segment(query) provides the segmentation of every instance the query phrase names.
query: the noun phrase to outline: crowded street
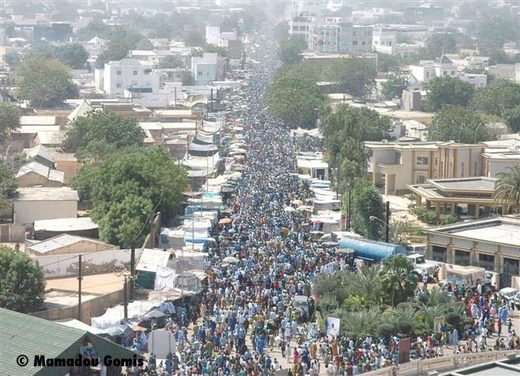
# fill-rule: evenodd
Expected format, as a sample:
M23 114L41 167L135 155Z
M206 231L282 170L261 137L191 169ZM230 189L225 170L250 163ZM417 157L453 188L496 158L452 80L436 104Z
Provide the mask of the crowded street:
M295 307L295 296L311 297L313 281L326 265L335 264L341 269L356 270L333 248L323 247L311 237L312 226L306 222L303 213L294 209L294 202L305 202L311 195L308 184L297 177L296 152L316 150L316 144L297 145L287 128L267 114L262 102L263 95L276 70L275 59L268 53L276 47L268 40L260 40L250 59L250 74L246 94L247 110L237 119L244 127L244 141L249 147L246 156L246 168L235 193L227 201L223 216L230 219L229 224L215 228L216 243L208 248L208 284L201 296L182 308L181 320L169 320L166 326L176 335L178 351L165 359L157 359L153 353L147 353L148 361L147 372L171 375L274 375L284 371L291 375L353 375L376 369L398 365L399 338L395 336L388 340L369 337L327 336L319 326L313 299L309 299L310 310L306 312ZM447 355L518 347L518 336L505 308L500 308L500 320L504 320L505 336L496 342L476 334L478 327L488 323L488 319L497 315L498 297L487 301L477 296L472 308L472 298L463 292L459 299L466 299L470 311L474 313L475 326L466 332L428 333L413 340L411 358L416 360Z

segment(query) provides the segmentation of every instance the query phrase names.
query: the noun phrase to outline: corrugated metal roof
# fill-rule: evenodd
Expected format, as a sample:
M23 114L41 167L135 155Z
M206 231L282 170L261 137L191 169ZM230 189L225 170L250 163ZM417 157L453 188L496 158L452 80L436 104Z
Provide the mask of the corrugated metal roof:
M44 254L45 253L49 252L80 242L84 241L92 243L105 244L107 245L107 249L113 247L109 245L100 241L88 238L66 234L61 234L28 247L32 251Z
M138 263L137 262L136 270L152 272L156 272L160 267L166 267L171 253L162 250L150 249L144 249L142 253Z
M74 358L79 354L83 339L87 336L100 358L110 354L113 358L132 358L135 353L107 340L82 330L61 325L57 323L6 309L0 308L0 342L2 347L0 353L1 374L5 375L28 376L36 375L41 376L60 376L68 373L68 368L48 367L34 367L33 364L35 355L44 355L46 359L59 357L68 358ZM19 366L16 362L18 356L23 355L28 356L28 364L24 367Z

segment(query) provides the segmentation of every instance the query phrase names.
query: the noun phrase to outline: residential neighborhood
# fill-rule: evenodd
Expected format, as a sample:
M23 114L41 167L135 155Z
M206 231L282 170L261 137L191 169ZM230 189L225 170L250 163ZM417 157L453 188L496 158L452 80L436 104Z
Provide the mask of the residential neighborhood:
M515 0L414 0L399 2L328 0L295 0L273 1L4 0L0 4L0 365L6 375L284 375L299 376L468 375L520 373L520 5Z

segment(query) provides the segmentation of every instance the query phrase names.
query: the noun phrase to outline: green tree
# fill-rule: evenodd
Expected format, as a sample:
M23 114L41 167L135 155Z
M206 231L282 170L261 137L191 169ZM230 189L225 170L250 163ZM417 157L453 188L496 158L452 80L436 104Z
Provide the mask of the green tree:
M273 33L273 35L276 41L281 42L287 40L289 37L289 26L287 22L283 21L278 23L274 26Z
M454 35L449 33L436 33L431 36L426 40L425 47L421 50L419 54L421 59L425 59L432 60L441 56L447 53L452 53L456 52L456 40Z
M488 141L490 138L490 134L484 122L480 116L474 112L463 107L451 106L445 106L433 119L432 123L427 130L427 138L431 141L448 141L452 140L461 143L467 143L471 144L483 141Z
M54 53L56 58L62 63L74 69L80 69L84 68L88 58L89 54L82 45L75 43L77 44L66 44L62 46L57 47Z
M0 161L0 213L5 213L10 208L10 204L9 199L13 197L16 193L17 186L17 182L13 171L2 161Z
M441 110L443 106L447 105L462 106L468 106L472 99L474 92L474 88L470 83L464 82L459 79L448 76L444 76L442 77L437 77L430 81L426 86L427 93L425 99L425 107L427 111L434 112Z
M514 108L505 110L503 116L504 120L506 121L509 128L512 132L520 132L520 105L519 105L515 107Z
M167 69L182 68L184 65L182 60L178 57L173 55L169 55L164 57L159 61L158 68L163 69Z
M163 223L167 223L172 216L178 212L182 198L182 193L188 185L188 179L184 168L176 163L165 150L158 148L130 147L111 154L101 165L89 165L82 167L73 182L73 186L81 192L83 198L87 198L93 205L92 217L100 226L100 235L103 240L125 247L140 234L138 230L145 227L141 237L135 243L141 245L150 223L146 221L154 209L161 212Z
M520 105L520 84L508 80L496 79L487 86L476 91L473 100L473 107L478 111L502 117L505 116L507 110L511 110Z
M22 252L13 250L4 246L0 246L0 274L1 278L0 285L0 307L21 312L26 312L35 311L41 309L43 305L43 296L45 288L44 272L37 262L28 255Z
M518 19L511 19L498 16L482 19L477 26L477 37L481 43L489 47L500 49L502 48L505 42L512 41L517 41L520 37L520 32L518 26Z
M336 168L340 166L345 159L356 161L364 171L367 157L363 142L368 141L378 141L386 137L391 125L390 120L386 117L382 117L375 111L365 108L356 108L346 105L337 105L334 112L331 107L326 107L322 112L320 121L322 134L323 133L329 154L329 162L332 168ZM349 177L350 173L342 173L342 176Z
M202 32L199 30L191 28L184 32L184 41L186 45L187 46L191 47L195 47L204 45L205 41L205 38Z
M98 161L103 159L109 154L121 148L142 146L144 141L145 135L144 131L140 128L135 119L119 115L111 111L93 111L82 117L78 117L67 131L66 138L63 143L63 148L68 152L75 153L79 159L91 158Z
M398 55L393 55L382 53L378 53L377 60L378 67L377 67L379 72L393 72L398 71L403 64L402 58Z
M324 75L325 81L337 82L337 88L338 92L346 92L356 97L363 98L370 94L375 84L376 68L373 63L365 59L355 58L350 58L346 59L342 58L340 59L335 59L325 67Z
M504 172L497 174L498 179L495 186L495 199L498 203L505 204L507 211L512 210L516 213L520 207L520 165L517 164L507 168L506 172Z
M307 49L307 44L304 38L299 35L295 35L288 39L280 41L277 53L279 60L285 65L293 65L301 62L303 58L302 53Z
M20 111L19 107L9 103L5 102L0 102L0 143L4 142L9 138L12 131L20 127Z
M388 80L383 84L382 91L382 95L385 100L390 100L397 97L401 99L402 92L407 88L408 84L408 79L406 74L402 72L397 72L393 74L390 74Z
M417 286L417 280L415 274L413 273L414 267L410 260L405 255L395 255L388 258L383 262L383 266L381 272L381 278L384 295L385 295L388 303L393 307L397 306L399 303L407 301L409 297L414 296L414 291Z
M20 63L21 63L22 59L19 53L14 51L10 51L5 54L3 58L4 62L12 69L16 69Z
M223 57L227 57L228 55L228 49L224 47L220 46L216 46L209 44L205 44L203 48L203 52L213 53L217 53L219 56Z
M383 221L384 204L376 187L364 181L361 181L356 184L353 197L353 228L358 233L369 239L379 239L382 229L382 223L377 220L371 220L370 217L375 217Z
M323 99L320 89L316 83L317 79L315 72L311 67L303 64L299 64L285 68L278 72L273 81L268 89L265 101L271 114L281 120L287 125L292 128L303 128L310 129L316 126L317 112L315 109L319 109Z
M56 60L25 59L22 63L17 72L16 78L19 86L19 98L29 101L31 105L38 108L47 107L54 107L63 103L66 98L74 98L78 96L78 89L71 79L69 68Z

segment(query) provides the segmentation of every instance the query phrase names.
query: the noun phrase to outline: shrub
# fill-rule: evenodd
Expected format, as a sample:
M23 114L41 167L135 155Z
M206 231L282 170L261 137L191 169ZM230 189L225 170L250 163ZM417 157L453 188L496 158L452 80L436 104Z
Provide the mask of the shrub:
M437 224L438 220L435 212L429 210L423 207L418 207L413 209L412 208L412 213L416 215L418 219L428 224Z
M381 324L377 329L377 333L378 337L385 338L389 338L395 334L395 328L393 325L386 323L385 324Z

